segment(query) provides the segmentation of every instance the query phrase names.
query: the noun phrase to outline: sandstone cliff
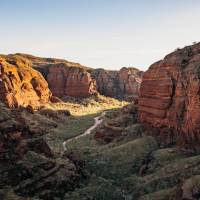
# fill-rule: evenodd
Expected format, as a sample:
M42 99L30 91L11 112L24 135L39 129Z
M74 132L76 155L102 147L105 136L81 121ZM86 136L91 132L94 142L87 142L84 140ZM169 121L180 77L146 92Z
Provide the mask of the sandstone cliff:
M171 142L178 137L177 141L179 145L183 145L195 149L200 140L200 43L180 49L168 55L162 60L150 66L149 70L144 74L140 92L139 105L139 118L141 122L145 123L157 128L161 128L158 134L162 137L170 137Z
M118 71L113 71L102 69L94 69L83 66L78 63L75 63L60 59L40 58L28 55L21 54L19 55L24 56L30 60L35 69L39 70L44 76L48 82L53 95L61 97L66 95L76 97L87 97L97 93L107 96L130 101L138 97L143 72L131 67L127 68L125 67ZM56 87L54 83L58 83Z
M88 97L95 94L99 93L103 95L120 99L131 101L138 97L139 90L143 73L143 72L135 68L125 68L125 67L118 71L113 71L101 69L94 69L83 66L80 64L61 59L47 58L36 57L31 55L23 54L19 54L9 55L12 56L17 56L23 59L28 60L31 66L42 74L48 83L49 87L52 92L54 96L60 97L69 96L80 98Z
M53 96L62 97L66 96L70 96L79 98L83 98L88 97L94 94L97 94L96 86L96 82L91 77L89 72L87 72L91 69L84 66L83 66L78 63L71 62L63 59L48 58L36 57L31 55L18 53L14 55L16 55L26 59L30 62L32 67L41 73L49 84L49 87L52 92Z
M127 100L132 100L138 96L142 77L142 72L135 68L128 68L124 67L119 71L112 71L101 69L96 69L91 72L92 77L96 80L97 84L97 90L102 94L106 96L114 97L115 98Z
M30 62L26 59L16 55L11 55L7 56L1 55L0 58L0 100L6 103L10 107L17 107L22 106L26 107L28 106L37 107L41 104L48 102L51 96L51 93L48 87L48 84L40 73L32 68Z
M90 75L84 67L70 65L66 63L59 63L55 64L51 64L38 67L36 68L42 72L46 79L49 84L49 87L52 92L54 96L62 97L67 96L82 98L88 97L94 94L97 94L96 86L96 82L92 79Z

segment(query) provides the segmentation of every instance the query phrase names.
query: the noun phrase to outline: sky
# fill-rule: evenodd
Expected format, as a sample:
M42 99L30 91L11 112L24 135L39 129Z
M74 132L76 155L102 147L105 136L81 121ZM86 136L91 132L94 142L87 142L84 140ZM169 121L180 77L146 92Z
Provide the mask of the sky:
M142 70L146 70L153 63L161 59L167 54L179 47L183 47L200 41L200 0L0 0L0 54L19 53L17 52L32 54L37 56L61 58L80 63L89 67L110 69L115 70L125 66L131 66L136 67Z

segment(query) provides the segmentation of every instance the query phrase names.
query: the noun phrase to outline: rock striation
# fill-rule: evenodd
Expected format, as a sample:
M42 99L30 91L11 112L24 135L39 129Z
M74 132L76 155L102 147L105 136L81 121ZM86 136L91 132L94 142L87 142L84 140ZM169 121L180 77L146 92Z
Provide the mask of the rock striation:
M170 136L172 142L176 138L179 145L193 149L197 148L200 140L200 43L180 49L168 55L162 60L155 63L144 73L143 80L141 86L139 101L139 118L142 123L148 124L156 128L160 128L159 135L164 138Z
M36 57L31 55L23 54L16 54L17 55L22 57L28 59L33 67L40 72L41 72L47 81L52 92L54 96L63 97L61 96L83 97L88 97L99 92L101 94L107 96L125 100L132 100L138 97L139 90L143 73L143 72L135 68L129 67L127 68L125 67L118 71L113 71L102 69L94 69L86 67L80 64L61 59L47 58Z
M40 73L32 68L30 62L26 59L16 55L11 55L5 56L1 55L0 58L0 100L6 103L10 107L14 107L25 106L23 107L31 106L35 108L40 106L40 105L48 102L51 96L51 93L48 87L48 84Z
M97 84L97 89L99 93L104 95L107 96L126 100L131 101L138 97L141 82L142 78L143 72L142 72L135 68L128 68L124 67L119 71L112 71L101 69L96 69L91 72L92 77L96 80Z
M48 83L50 89L53 95L60 98L68 96L79 98L84 98L89 97L98 93L107 96L119 99L124 100L132 101L138 97L143 72L131 67L127 68L125 67L118 71L113 71L101 69L94 69L83 66L80 64L61 59L47 58L36 57L31 55L17 53L13 55L9 55L9 57L17 57L28 62L30 66L41 73Z
M46 68L46 73L42 72L45 77L49 85L49 87L52 92L54 96L61 97L68 96L80 98L85 98L95 94L97 94L96 86L96 82L91 77L91 76L84 67L76 66L70 66L66 63L58 63L54 64L51 64L43 66L37 69L42 70L41 68Z
M16 55L26 59L30 62L32 67L41 73L48 83L49 87L52 92L53 96L56 97L63 98L61 97L69 96L79 98L84 98L97 94L96 86L96 82L95 81L91 76L89 72L92 69L81 65L78 63L71 62L63 59L47 58L36 57L31 55L18 53L14 55Z

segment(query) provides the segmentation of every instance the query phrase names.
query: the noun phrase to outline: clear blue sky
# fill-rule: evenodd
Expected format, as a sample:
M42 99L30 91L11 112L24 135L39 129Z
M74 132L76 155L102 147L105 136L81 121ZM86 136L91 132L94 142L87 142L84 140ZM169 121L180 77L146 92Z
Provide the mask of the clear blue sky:
M195 41L200 41L200 0L0 0L0 52L5 54L19 52L28 53L40 56L64 58L73 61L92 67L104 67L110 69L118 69L124 66L134 66L144 70L148 68L150 64L160 59L178 47L182 47L191 44Z

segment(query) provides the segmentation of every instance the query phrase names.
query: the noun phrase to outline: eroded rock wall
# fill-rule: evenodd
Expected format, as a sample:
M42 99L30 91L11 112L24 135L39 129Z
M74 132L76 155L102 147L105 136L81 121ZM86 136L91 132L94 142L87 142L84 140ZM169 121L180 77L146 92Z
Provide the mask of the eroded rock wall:
M114 97L115 98L127 100L131 101L138 97L141 82L143 73L140 71L134 68L128 68L124 67L119 71L112 71L101 69L96 69L92 71L92 77L96 80L97 84L97 90L102 94L106 96Z
M49 58L43 58L25 54L15 54L10 56L16 56L27 60L31 66L42 74L48 83L49 87L53 94L53 96L62 97L66 96L70 96L78 98L84 98L99 93L103 95L124 100L131 101L138 97L140 85L141 83L143 72L131 67L127 68L125 67L118 71L113 71L102 69L94 69L83 66L81 64L67 61L68 60Z
M61 63L59 64L55 64L47 66L49 70L48 73L47 78L48 84L49 82L49 87L52 92L54 96L62 97L65 96L69 96L83 98L88 97L94 94L97 94L96 86L96 82L92 79L90 75L84 68L78 67L68 67L65 63Z
M145 72L141 86L139 101L139 118L141 122L163 130L163 128L167 128L172 131L178 138L177 142L181 145L187 145L195 147L197 142L197 147L200 140L200 43L180 49L168 55L162 60L155 63Z
M10 107L17 107L22 106L26 107L28 106L37 107L41 104L47 103L51 97L51 93L48 87L48 85L43 76L37 71L32 68L28 60L16 55L14 56L0 56L0 100L6 103Z

